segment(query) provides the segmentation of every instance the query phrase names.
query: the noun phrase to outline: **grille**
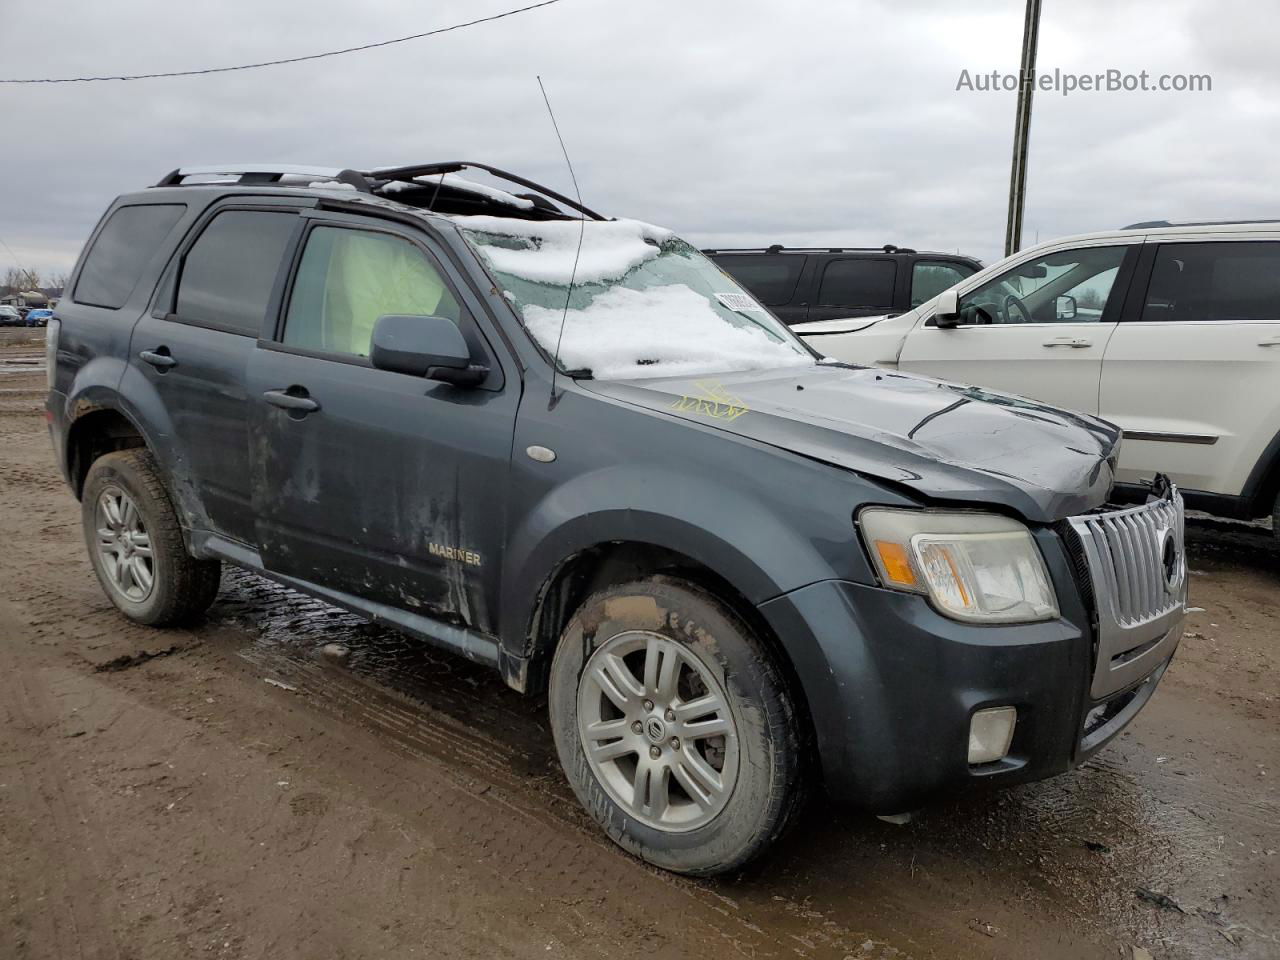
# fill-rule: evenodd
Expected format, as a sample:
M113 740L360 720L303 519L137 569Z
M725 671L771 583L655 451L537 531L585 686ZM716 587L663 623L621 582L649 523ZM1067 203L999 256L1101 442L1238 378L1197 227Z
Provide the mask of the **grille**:
M1083 557L1098 619L1098 643L1091 695L1097 700L1142 679L1170 654L1181 634L1187 579L1184 546L1184 511L1181 496L1173 489L1169 497L1131 508L1070 518L1068 522L1078 541L1079 555Z

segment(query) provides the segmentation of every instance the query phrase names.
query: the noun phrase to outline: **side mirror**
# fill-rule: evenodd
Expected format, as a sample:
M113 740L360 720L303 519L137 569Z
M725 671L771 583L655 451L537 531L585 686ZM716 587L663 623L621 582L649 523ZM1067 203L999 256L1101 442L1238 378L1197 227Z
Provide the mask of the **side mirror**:
M936 326L941 329L951 329L959 326L960 320L958 293L953 289L944 291L938 298L933 318Z
M474 385L483 381L488 372L488 367L472 364L469 347L456 323L446 317L390 314L378 317L372 336L370 358L375 368L460 385Z
M1056 318L1059 320L1071 320L1076 318L1077 314L1077 301L1072 295L1061 295L1056 298L1055 308Z

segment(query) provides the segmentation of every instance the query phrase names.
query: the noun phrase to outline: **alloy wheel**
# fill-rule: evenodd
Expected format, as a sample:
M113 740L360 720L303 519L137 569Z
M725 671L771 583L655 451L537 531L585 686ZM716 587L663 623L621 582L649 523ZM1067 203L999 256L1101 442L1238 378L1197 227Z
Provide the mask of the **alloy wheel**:
M115 591L128 601L138 603L145 601L150 595L154 586L155 570L151 540L135 501L118 486L110 485L103 489L98 499L95 514L98 552L107 581Z
M684 832L706 825L723 810L731 797L738 770L739 756L737 729L724 688L696 650L649 631L626 631L611 637L592 653L580 678L578 700L578 733L589 765L610 797L633 818L651 827L668 832Z

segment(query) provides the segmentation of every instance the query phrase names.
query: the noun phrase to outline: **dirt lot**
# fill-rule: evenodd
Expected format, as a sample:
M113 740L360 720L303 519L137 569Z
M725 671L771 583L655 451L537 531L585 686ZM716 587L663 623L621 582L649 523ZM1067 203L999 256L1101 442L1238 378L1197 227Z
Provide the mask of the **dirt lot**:
M565 957L1128 958L1139 945L1158 958L1280 957L1280 620L1280 556L1266 531L1202 520L1193 529L1191 631L1158 694L1127 734L1084 768L1054 781L943 803L900 828L815 801L798 830L767 860L731 880L693 883L648 869L607 844L578 810L556 766L542 702L521 699L488 673L250 576L230 572L208 622L193 630L158 632L127 625L109 606L84 559L76 504L56 475L42 418L40 346L0 346L0 510L7 542L0 563L0 958L162 958Z

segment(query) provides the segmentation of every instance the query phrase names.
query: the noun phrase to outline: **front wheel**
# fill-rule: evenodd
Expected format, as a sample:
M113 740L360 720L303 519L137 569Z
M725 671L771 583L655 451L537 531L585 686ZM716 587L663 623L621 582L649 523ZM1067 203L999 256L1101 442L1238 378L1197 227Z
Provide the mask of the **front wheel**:
M590 597L569 621L554 658L550 680L549 711L559 757L578 799L615 842L630 852L658 866L681 873L706 876L733 870L761 852L787 828L800 799L800 749L795 712L786 685L770 653L742 619L713 595L688 583L665 576L612 587Z

